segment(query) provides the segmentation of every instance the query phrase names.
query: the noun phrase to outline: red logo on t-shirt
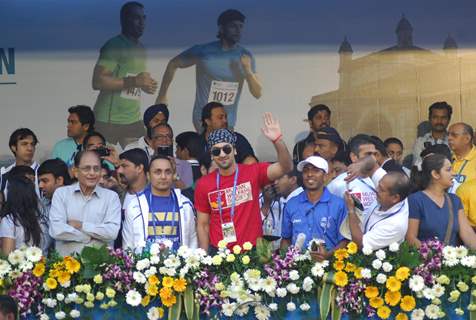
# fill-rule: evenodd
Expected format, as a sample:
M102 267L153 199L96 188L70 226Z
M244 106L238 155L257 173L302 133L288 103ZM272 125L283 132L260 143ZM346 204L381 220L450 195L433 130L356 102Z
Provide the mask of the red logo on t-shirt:
M233 187L231 187L208 193L209 203L212 210L219 210L219 201L221 201L221 205L222 209L231 208L233 200ZM253 200L253 196L250 182L249 181L236 186L235 207L246 202Z

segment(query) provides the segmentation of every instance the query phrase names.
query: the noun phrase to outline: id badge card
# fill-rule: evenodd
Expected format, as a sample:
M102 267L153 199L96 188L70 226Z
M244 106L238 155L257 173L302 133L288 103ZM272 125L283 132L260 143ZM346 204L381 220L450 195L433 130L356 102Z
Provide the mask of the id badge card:
M236 234L233 222L228 222L230 223L224 223L222 224L223 240L227 242L228 243L233 243L237 241Z
M129 88L121 90L121 94L120 97L126 99L137 101L141 101L141 89L139 88ZM127 72L126 77L130 77L138 75L136 74L128 73Z
M230 82L213 80L211 84L209 93L208 102L218 102L226 106L234 104L237 97L239 86L239 82Z

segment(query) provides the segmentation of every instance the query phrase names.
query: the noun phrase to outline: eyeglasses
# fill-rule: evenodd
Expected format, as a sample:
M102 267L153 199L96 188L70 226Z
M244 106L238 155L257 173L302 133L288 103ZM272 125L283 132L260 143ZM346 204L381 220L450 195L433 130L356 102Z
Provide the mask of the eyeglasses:
M101 167L99 166L82 166L84 167L79 167L79 170L84 173L87 173L93 171L95 173L99 173L101 171Z
M162 139L171 139L174 137L171 135L167 135L159 134L152 137L153 140Z
M227 155L231 153L233 149L232 146L228 145L226 145L222 147L213 147L211 150L211 154L216 157L218 157L221 153L222 150Z

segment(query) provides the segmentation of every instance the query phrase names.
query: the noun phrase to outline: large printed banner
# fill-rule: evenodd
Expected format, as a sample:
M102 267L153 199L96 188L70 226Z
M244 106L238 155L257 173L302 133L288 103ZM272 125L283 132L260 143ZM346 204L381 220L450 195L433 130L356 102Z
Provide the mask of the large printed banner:
M402 138L408 153L416 136L416 126L427 118L427 109L432 102L445 100L453 106L453 120L476 124L476 55L472 49L476 43L476 19L470 15L476 5L465 0L452 9L446 1L401 1L392 4L367 0L357 1L283 1L263 2L236 0L224 1L141 1L121 9L126 1L24 1L4 0L0 6L0 87L1 105L0 128L0 161L10 154L8 138L13 129L29 126L38 136L40 143L37 155L38 160L47 158L54 143L66 136L67 107L84 103L94 108L99 127L111 143L123 145L144 134L142 112L153 103L167 103L171 111L170 122L176 133L187 130L201 130L201 108L209 101L219 101L225 105L230 126L246 135L262 160L273 160L274 150L260 133L261 113L272 111L284 125L286 141L290 147L299 139L305 136L308 129L306 114L311 105L326 103L332 110L331 124L346 138L362 131L385 138L395 136Z

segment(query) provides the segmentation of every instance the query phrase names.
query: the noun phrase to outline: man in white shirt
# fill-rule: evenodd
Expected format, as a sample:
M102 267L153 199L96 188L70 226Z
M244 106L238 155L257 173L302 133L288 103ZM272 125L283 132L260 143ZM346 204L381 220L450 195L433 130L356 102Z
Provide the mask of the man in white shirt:
M344 198L345 191L347 191L360 201L363 207L363 216L369 214L377 204L377 193L376 188L380 180L386 173L385 169L380 168L375 159L377 152L374 142L369 135L359 134L352 138L349 144L351 164L347 172L341 174L329 183L327 187L330 192L335 195ZM359 171L358 177L351 177L354 171ZM374 161L367 161L372 158ZM359 173L364 173L363 175Z
M403 172L390 172L383 177L380 181L377 188L377 194L378 204L361 222L356 213L355 203L347 191L345 195L346 204L348 209L348 216L351 236L351 240L357 244L360 248L365 247L375 250L387 247L393 243L401 243L405 238L408 226L408 218L409 212L407 198L410 192L410 184L409 179Z

